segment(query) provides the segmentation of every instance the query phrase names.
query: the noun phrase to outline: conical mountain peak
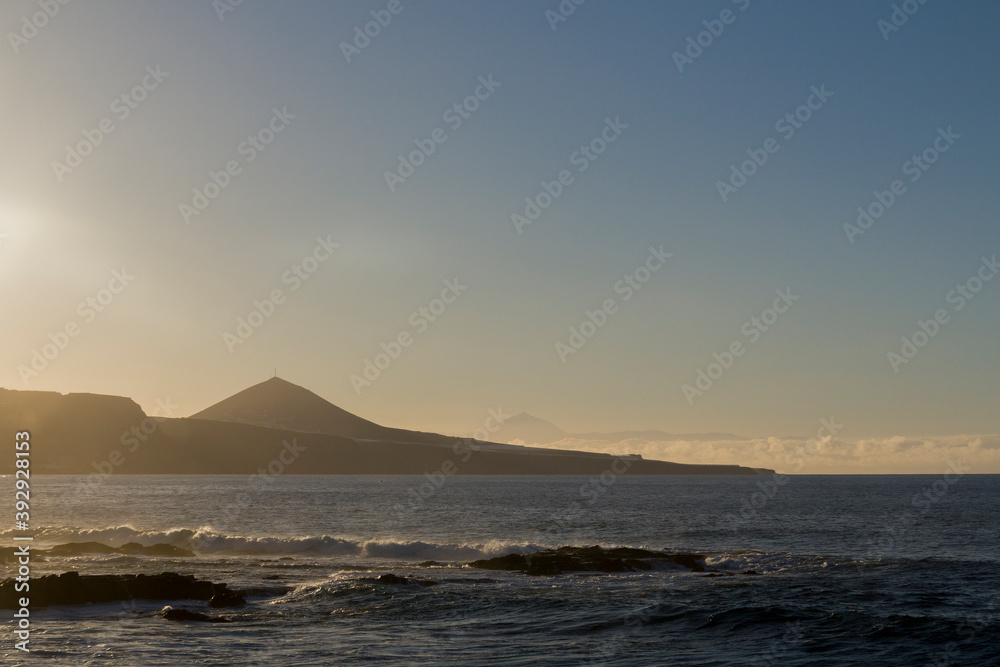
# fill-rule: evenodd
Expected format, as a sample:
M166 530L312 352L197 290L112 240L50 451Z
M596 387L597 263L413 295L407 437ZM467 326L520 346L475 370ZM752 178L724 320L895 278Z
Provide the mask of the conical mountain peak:
M243 423L289 430L326 433L356 438L383 437L383 427L343 410L309 390L280 378L274 377L243 390L191 416L190 418Z

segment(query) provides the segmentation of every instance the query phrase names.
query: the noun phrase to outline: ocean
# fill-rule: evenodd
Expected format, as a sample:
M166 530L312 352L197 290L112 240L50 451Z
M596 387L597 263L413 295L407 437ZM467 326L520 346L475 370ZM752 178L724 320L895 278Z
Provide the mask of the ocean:
M2 662L9 665L545 665L1000 665L1000 477L971 475L957 465L937 476L442 476L90 476L38 476L31 480L33 551L71 542L169 544L193 550L193 557L79 553L31 561L31 577L74 570L84 574L176 572L250 591L246 607L211 610L205 602L148 600L31 609L31 656L14 649L12 612L3 611ZM637 572L573 572L547 576L469 567L471 561L564 545L643 548L704 556L705 573L671 565ZM229 617L231 623L173 622L159 614L165 605ZM13 530L0 531L0 546L13 546ZM1 483L13 510L13 477ZM410 579L405 584L377 580L389 573ZM13 577L16 566L6 563L1 578Z

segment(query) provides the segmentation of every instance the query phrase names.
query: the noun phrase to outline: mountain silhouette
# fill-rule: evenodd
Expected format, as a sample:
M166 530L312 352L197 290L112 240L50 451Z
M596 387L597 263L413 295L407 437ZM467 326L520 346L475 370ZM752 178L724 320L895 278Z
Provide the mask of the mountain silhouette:
M531 415L524 411L506 420L494 436L499 442L509 442L517 440L525 443L538 444L552 443L566 438L570 435L550 422Z
M237 393L191 416L190 418L247 424L269 428L311 433L322 433L355 439L406 442L446 442L454 439L444 435L381 426L342 409L309 390L277 377L272 378Z
M0 389L0 429L5 432L30 431L32 471L86 476L67 500L84 500L111 474L405 474L424 475L477 474L559 474L600 475L623 470L630 474L748 474L774 472L732 465L681 464L643 459L636 455L618 458L606 453L527 447L381 426L339 408L310 391L276 377L241 391L187 418L162 418L147 416L138 404L125 397ZM0 465L0 475L14 472L14 457Z

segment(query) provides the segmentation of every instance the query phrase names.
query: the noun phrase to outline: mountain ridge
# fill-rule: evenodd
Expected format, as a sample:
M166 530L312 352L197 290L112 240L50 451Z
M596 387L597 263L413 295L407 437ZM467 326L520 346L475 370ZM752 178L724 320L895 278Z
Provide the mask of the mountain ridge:
M190 416L188 418L246 424L290 431L325 434L362 440L381 440L399 442L439 443L455 441L453 436L383 426L342 409L310 390L275 376L236 393Z
M339 408L310 391L276 377L235 394L187 418L150 417L131 398L93 394L68 394L0 389L0 428L8 432L30 431L32 470L38 473L86 475L67 502L82 499L111 474L232 474L271 477L277 474L513 474L634 474L755 474L774 472L732 465L684 464L643 459L637 455L617 457L609 453L526 447L381 426ZM0 467L2 474L14 472L13 457Z

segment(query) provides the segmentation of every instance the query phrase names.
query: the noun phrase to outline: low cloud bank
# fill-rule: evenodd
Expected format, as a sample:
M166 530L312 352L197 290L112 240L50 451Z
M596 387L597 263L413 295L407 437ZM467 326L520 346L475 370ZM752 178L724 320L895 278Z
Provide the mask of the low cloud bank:
M694 464L736 464L745 466L771 468L784 473L819 474L940 474L952 461L970 467L969 474L1000 474L1000 434L927 437L923 438L902 436L851 440L830 436L819 440L771 437L742 440L692 441L679 440L657 441L634 439L611 442L570 438L535 446L617 454L641 453L642 458ZM513 440L512 444L533 444Z

